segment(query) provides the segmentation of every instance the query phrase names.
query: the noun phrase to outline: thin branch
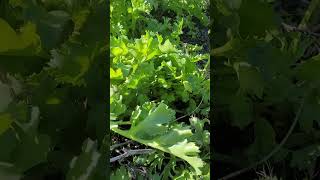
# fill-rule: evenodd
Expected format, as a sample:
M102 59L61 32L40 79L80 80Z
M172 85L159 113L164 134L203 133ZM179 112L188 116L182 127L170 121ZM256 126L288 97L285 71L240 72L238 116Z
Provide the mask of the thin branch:
M111 151L116 148L123 146L127 144L132 143L132 141L130 140L127 141L122 143L116 144L111 146L110 149Z
M110 159L110 163L120 160L121 160L127 157L134 155L148 154L153 152L156 150L152 149L139 149L135 150L129 150L120 155L116 156L117 157L113 157Z

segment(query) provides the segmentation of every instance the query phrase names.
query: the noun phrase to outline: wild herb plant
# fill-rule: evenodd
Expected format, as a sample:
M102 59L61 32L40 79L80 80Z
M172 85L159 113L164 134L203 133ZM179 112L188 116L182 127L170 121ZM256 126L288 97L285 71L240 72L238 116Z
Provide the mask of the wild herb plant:
M183 40L182 35L187 29L191 32L198 32L197 25L208 26L209 20L205 13L208 2L190 0L184 1L124 0L120 1L112 0L111 5L111 45L110 49L111 63L110 74L111 78L110 111L110 129L114 132L112 137L123 137L133 141L140 147L140 151L135 151L128 146L125 153L140 152L145 148L155 150L145 154L122 158L112 162L112 165L115 169L111 179L120 179L124 175L131 178L138 178L147 177L151 179L197 179L201 176L206 179L210 177L209 166L209 109L210 94L209 65L209 55L201 53L201 44L191 44ZM199 61L204 61L206 65L202 68ZM119 138L114 145L122 143ZM143 168L144 172L138 173Z

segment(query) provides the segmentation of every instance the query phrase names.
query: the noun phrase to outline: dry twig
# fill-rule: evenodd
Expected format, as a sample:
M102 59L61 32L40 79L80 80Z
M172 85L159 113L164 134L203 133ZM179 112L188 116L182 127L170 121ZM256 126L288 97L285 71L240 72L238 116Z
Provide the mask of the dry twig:
M153 152L156 150L150 149L139 149L135 150L130 150L126 151L122 154L115 157L113 157L110 159L110 163L120 160L124 159L125 158L133 155L148 154Z

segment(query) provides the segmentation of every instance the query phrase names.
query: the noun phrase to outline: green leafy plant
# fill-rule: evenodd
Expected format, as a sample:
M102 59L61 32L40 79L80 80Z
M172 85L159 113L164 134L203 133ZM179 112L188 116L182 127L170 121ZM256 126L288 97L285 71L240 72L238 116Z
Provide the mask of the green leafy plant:
M186 23L194 16L200 20L201 25L208 25L208 17L204 14L207 1L203 1L199 3L195 1L140 1L126 0L124 1L111 1L111 55L111 60L110 76L111 80L110 109L110 129L114 132L113 137L120 135L137 143L137 147L148 147L156 150L149 155L136 155L126 164L127 170L123 168L122 159L118 159L120 168L113 173L115 178L122 173L127 174L132 177L146 176L153 179L196 179L201 176L208 179L210 174L207 163L209 159L209 123L208 119L209 113L209 98L210 82L208 78L209 56L200 52L202 48L198 45L193 45L189 43L184 43L181 37L187 27ZM129 168L148 168L147 173L134 174ZM205 68L200 66L200 61L207 61ZM114 141L115 146L122 141ZM177 9L175 5L179 5L182 9ZM134 150L127 150L127 154ZM165 18L161 18L165 14Z

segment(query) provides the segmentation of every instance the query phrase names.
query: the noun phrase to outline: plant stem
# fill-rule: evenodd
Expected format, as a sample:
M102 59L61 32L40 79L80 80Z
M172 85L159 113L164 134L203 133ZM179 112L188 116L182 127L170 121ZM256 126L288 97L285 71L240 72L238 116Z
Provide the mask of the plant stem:
M129 150L125 152L125 153L115 157L111 158L110 159L110 163L117 161L130 156L135 155L148 154L154 151L153 149L139 149L135 150Z

